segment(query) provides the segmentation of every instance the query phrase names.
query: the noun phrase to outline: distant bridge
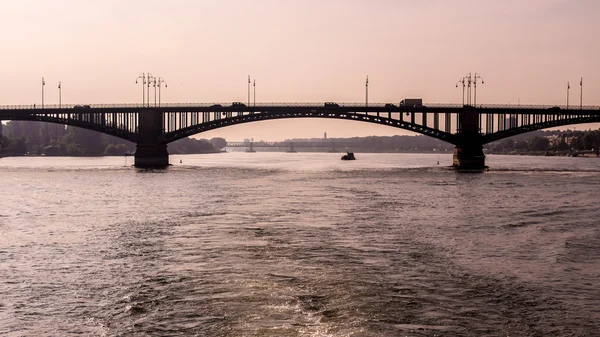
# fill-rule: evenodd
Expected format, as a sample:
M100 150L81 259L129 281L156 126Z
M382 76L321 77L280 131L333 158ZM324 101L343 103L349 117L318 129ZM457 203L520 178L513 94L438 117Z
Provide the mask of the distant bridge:
M358 147L363 147L365 145L358 143L331 141L324 140L322 141L291 141L269 142L262 142L264 141L256 142L252 141L246 142L227 142L227 148L239 147L246 148L252 152L255 147L264 148L286 148L294 152L296 149L319 148L327 149L331 151L345 150L346 148L350 148L354 149Z
M75 126L101 132L125 139L136 143L135 166L140 167L166 167L168 163L167 144L176 140L207 131L238 124L261 121L290 118L323 118L366 122L398 128L430 136L455 145L454 166L472 168L484 167L483 144L530 131L565 125L600 122L600 106L587 106L576 109L559 106L490 105L466 106L451 104L425 104L421 106L401 106L390 104L329 103L263 103L251 106L235 103L188 104L165 104L158 106L126 104L92 105L88 106L70 105L36 107L30 106L0 106L0 120L23 120L49 122Z

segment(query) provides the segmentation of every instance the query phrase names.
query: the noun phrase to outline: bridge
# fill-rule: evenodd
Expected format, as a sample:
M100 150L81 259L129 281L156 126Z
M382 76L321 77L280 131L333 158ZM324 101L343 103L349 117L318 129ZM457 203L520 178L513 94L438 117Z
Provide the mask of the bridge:
M343 149L350 148L354 149L360 145L359 143L343 142L323 139L322 141L291 141L269 142L256 142L252 141L236 142L227 142L227 148L238 147L247 148L247 152L255 152L254 147L265 148L288 148L290 152L296 152L296 149L303 148L303 149L310 148L318 148L327 149L331 151L336 151L339 149Z
M0 120L16 120L37 121L64 124L102 132L136 143L135 166L142 168L164 168L170 164L166 145L176 140L207 131L229 126L260 121L293 118L323 118L373 123L406 130L436 138L454 145L453 167L469 169L485 168L484 144L508 137L536 130L565 125L600 122L600 106L584 106L578 109L569 109L564 106L482 105L474 106L450 104L425 104L417 106L401 106L388 103L377 104L343 103L262 103L250 106L238 102L230 103L186 104L163 104L159 106L146 106L138 104L70 105L36 107L32 106L0 106Z

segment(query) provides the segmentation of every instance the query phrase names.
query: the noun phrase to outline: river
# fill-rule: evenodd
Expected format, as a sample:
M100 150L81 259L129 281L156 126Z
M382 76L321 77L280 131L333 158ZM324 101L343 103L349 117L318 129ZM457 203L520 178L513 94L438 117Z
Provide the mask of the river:
M41 157L0 158L0 336L500 336L594 336L600 331L600 211L598 193L600 185L600 158L488 156L489 171L477 174L458 173L447 167L451 162L451 154L357 154L357 161L340 161L341 154L311 153L226 153L172 156L169 170L143 171L132 168L132 157L73 158Z

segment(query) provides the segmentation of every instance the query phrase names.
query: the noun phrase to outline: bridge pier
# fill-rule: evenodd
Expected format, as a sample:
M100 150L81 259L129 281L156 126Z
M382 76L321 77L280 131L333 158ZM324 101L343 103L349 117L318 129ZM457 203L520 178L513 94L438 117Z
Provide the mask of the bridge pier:
M2 146L3 146L2 137L3 137L2 128L2 120L0 120L0 159L2 156L3 150L4 150Z
M166 144L137 144L136 147L134 162L135 167L140 168L166 168L169 164L169 156Z
M138 115L139 137L136 146L134 165L138 168L165 168L169 166L169 155L167 149L167 145L162 138L163 126L162 115L160 111L151 110L149 111L141 111Z
M483 146L478 144L474 144L472 145L456 145L453 157L453 164L452 166L460 170L462 169L467 170L482 170L486 168L485 161L485 156L483 152Z
M482 170L486 168L485 163L485 156L483 152L483 145L479 128L479 115L473 108L469 108L459 113L458 126L458 135L462 138L455 146L455 151L453 157L453 164L452 166L460 170Z

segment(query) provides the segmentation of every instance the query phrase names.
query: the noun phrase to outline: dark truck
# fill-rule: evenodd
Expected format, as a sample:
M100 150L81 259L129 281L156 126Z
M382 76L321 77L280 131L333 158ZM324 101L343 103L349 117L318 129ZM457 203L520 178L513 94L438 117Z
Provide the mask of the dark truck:
M411 107L421 107L423 106L422 101L422 99L404 99L400 102L400 106Z

